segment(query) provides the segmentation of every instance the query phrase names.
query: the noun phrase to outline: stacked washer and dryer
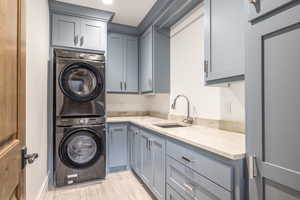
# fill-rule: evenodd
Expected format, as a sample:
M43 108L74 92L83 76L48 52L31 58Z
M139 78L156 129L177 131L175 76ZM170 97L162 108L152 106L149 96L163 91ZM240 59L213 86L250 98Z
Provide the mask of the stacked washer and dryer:
M105 97L105 59L104 54L88 53L62 49L54 49L54 86L55 96L54 100L55 122L56 125L54 137L54 178L56 186L64 186L94 180L105 178L106 170L106 137L105 124L106 120Z

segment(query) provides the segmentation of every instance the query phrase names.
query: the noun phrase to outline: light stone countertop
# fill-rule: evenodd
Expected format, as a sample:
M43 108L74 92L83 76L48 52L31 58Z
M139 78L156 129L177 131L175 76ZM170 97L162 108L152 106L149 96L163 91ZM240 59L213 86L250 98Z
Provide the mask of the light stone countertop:
M216 154L232 160L237 160L245 158L245 135L237 133L196 125L186 127L174 128L161 128L153 124L168 123L176 123L176 121L172 121L148 116L144 116L142 117L109 117L107 120L108 123L127 122L137 125L144 128L149 129L160 134L183 142L199 148Z

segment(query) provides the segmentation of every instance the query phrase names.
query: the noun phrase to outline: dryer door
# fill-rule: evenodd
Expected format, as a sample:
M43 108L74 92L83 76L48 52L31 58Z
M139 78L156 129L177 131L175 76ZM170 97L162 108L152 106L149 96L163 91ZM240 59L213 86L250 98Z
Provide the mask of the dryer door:
M94 99L99 96L104 88L104 81L99 70L87 63L80 62L78 63L74 63L66 67L60 74L59 78L59 82L60 88L65 95L71 99L75 101L82 102L90 101Z
M79 169L86 168L91 166L97 162L104 151L104 144L102 144L101 139L93 130L82 128L83 129L78 129L69 134L63 138L60 144L59 149L59 155L62 162L67 166L72 168Z

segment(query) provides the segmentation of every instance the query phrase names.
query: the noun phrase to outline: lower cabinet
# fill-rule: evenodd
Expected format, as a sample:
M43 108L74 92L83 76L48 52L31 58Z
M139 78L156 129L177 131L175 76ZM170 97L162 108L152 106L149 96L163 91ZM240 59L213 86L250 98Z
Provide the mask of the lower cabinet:
M108 130L109 130L108 135L108 170L111 172L116 171L123 170L128 168L128 149L127 124L110 124Z
M116 171L116 169L127 169L128 165L148 188L158 200L247 200L246 196L247 192L245 188L246 183L245 172L245 160L230 160L208 152L179 141L159 135L149 130L130 124L127 131L127 123L122 124L113 124L109 125L109 167L110 171ZM129 146L127 150L127 142Z
M184 200L184 198L180 196L176 191L175 193L175 189L174 191L168 184L167 187L167 191L166 200Z
M166 146L164 138L156 136L149 132L144 130L140 129L138 133L134 136L134 140L131 140L135 143L130 145L136 152L131 153L132 157L136 156L133 166L134 166L133 170L140 176L143 181L149 188L158 200L165 200L165 158L166 152L165 148Z

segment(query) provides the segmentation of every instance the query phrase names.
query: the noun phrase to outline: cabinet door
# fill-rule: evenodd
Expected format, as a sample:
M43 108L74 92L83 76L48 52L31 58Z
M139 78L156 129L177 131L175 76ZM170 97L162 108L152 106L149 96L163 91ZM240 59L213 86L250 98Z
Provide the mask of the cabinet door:
M110 171L113 171L127 168L128 159L127 146L127 126L122 124L118 125L110 125L109 130L109 165Z
M106 23L104 22L92 20L82 19L81 22L81 30L80 43L80 47L86 49L101 51L105 51L106 49Z
M153 174L153 186L152 184L153 191L158 200L165 200L165 167L166 169L165 162L165 154L166 156L165 147L165 140L159 137L152 136L150 140L150 151L152 152Z
M183 198L178 194L169 186L167 184L167 195L166 199L169 200L184 200L184 198Z
M140 51L141 73L141 81L140 79L141 85L141 92L144 93L152 92L153 90L153 36L152 27L149 29L141 36L140 41Z
M129 127L128 132L129 141L130 147L130 166L134 171L136 167L136 160L135 160L136 158L135 153L136 155L135 142L135 132L133 127Z
M68 16L62 15L58 15L54 14L53 17L53 25L52 40L52 44L55 46L76 47L80 46L79 45L80 29L80 19L75 17Z
M247 147L247 154L256 156L256 164L254 170L255 174L254 179L250 176L249 187L250 200L272 200L276 199L289 200L300 200L300 161L299 146L300 136L299 132L300 128L300 92L299 94L300 72L300 58L299 54L300 50L300 5L298 4L280 13L274 11L273 16L251 26L250 25L246 74L247 79L246 86L246 91ZM254 171L249 171L251 175Z
M214 0L205 0L205 21L206 19L205 28L205 58L206 82L219 80L219 82L226 82L226 79L237 77L243 78L245 66L245 31L247 20L246 1L228 0L224 1Z
M135 134L135 145L136 155L135 153L136 159L136 172L139 176L141 174L142 162L142 157L141 146L142 148L141 143L141 135L138 129Z
M283 8L289 6L289 4L295 3L298 1L296 0L258 0L260 1L256 1L256 3L251 5L249 2L249 20L252 20L271 12L272 11L276 10L274 9Z
M108 62L106 72L107 70L107 78L106 76L107 84L107 92L122 92L123 90L123 72L124 66L123 61L124 61L123 40L123 36L118 34L109 34L108 37L108 51L107 58Z
M138 41L137 37L133 37L127 36L124 39L124 59L125 67L124 72L125 70L124 76L125 74L124 81L124 89L126 93L138 93L138 88L139 90L138 83L138 71L139 73L138 66Z
M141 155L142 160L141 167L141 177L145 183L149 186L152 185L153 176L152 169L152 157L150 149L150 145L149 141L150 141L149 135L145 132L141 130Z

